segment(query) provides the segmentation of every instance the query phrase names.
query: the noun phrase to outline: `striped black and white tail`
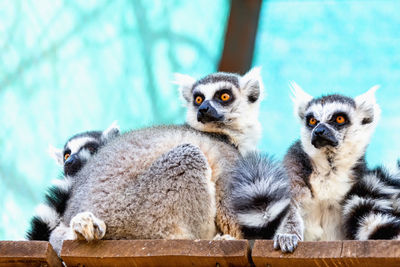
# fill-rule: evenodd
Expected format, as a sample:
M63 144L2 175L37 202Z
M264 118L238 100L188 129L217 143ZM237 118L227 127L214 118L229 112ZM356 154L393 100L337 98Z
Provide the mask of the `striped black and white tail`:
M60 221L61 216L63 215L66 208L67 202L70 197L71 193L72 184L70 178L67 177L65 178L53 181L53 185L49 188L45 196L45 203L39 205L36 209L36 213L31 220L30 224L30 228L25 235L28 240L39 240L48 241L51 233L58 225Z
M391 174L386 170L380 167L368 172L355 184L347 195L344 202L343 210L344 229L346 238L359 240L378 239L399 239L400 235L400 210L399 206L400 202L399 198L400 194L400 176L397 174Z
M64 179L53 180L53 185L48 190L45 196L45 203L38 206L36 210L36 214L31 220L30 228L25 235L28 240L43 240L48 241L51 233L58 225L65 210L72 191L72 183L74 179L74 175L86 164L87 160L91 157L106 143L120 135L119 126L114 121L105 131L89 131L77 134L73 136L68 140L63 149L57 149L51 146L49 150L50 154L56 161L60 165L64 167Z
M232 173L231 182L231 202L232 208L236 215L245 238L250 239L272 239L276 231L288 210L290 201L289 184L289 179L283 167L277 162L266 156L254 152L239 160Z

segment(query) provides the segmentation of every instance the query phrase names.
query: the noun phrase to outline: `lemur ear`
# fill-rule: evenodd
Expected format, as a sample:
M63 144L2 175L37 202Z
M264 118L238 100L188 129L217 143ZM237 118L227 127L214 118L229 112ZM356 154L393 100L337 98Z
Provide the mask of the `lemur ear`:
M299 116L300 119L304 119L306 108L308 104L313 98L313 97L304 91L298 84L293 81L289 82L289 86L291 89L291 98L294 104L294 110L295 116Z
M106 142L110 140L111 139L115 138L115 137L120 135L120 131L119 126L117 123L117 121L114 121L107 129L102 132L101 140L104 142Z
M175 79L173 83L179 85L179 89L181 97L183 98L186 103L190 103L192 99L192 87L196 81L197 80L192 77L191 76L177 73L175 73Z
M48 152L51 157L56 161L58 165L63 166L63 150L61 149L56 148L53 146L49 144L48 148Z
M247 94L248 99L250 103L253 103L257 101L262 99L264 91L264 86L262 81L261 72L261 67L254 67L241 77L240 78L239 85L241 90Z
M375 123L379 120L381 111L379 106L376 102L375 92L379 89L380 85L376 85L371 88L365 93L356 97L355 100L358 111L359 110L363 113L363 117L361 122L364 126L364 124L369 124L373 122L375 122Z

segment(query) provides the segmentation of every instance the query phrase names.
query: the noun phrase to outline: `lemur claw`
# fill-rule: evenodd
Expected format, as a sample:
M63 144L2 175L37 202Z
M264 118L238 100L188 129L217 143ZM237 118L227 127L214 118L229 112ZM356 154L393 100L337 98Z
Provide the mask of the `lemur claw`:
M106 232L106 227L105 223L101 220L97 218L90 212L83 212L78 214L71 219L70 226L76 235L76 239L81 239L89 241L95 240L99 240L103 238Z
M299 238L294 234L276 234L274 238L274 249L278 250L280 248L282 252L286 253L290 253L294 252L294 251L298 245Z

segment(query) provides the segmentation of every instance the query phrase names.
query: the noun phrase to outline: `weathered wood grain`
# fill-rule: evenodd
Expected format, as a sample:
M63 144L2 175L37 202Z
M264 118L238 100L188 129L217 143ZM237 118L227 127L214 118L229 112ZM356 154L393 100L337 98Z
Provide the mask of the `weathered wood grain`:
M293 254L286 254L273 250L273 242L269 240L256 240L252 252L252 259L256 266L268 266L272 267L279 266L296 266L300 267L311 266L343 266L350 267L357 266L380 267L400 267L400 241L389 240L371 241L344 241L322 242L301 242Z
M47 266L51 267L56 266L62 266L60 259L59 259L49 243L44 241L0 241L0 267L7 266Z
M184 240L125 240L113 241L109 240L90 243L83 241L65 241L62 250L61 255L68 266L206 266L249 266L251 259L249 255L249 241L244 240L224 241L214 241L202 240L198 241ZM273 249L273 242L269 240L255 240L252 252L252 260L256 266L267 266L271 267L280 266L341 266L350 267L357 266L380 267L391 267L400 266L400 241L389 240L371 241L346 241L324 242L301 242L295 252L291 254L284 254ZM61 262L48 242L38 241L0 241L0 267L7 266L61 266Z
M84 241L65 241L62 249L61 256L68 266L73 266L84 265L85 267L96 266L197 266L227 266L249 266L249 246L248 241L244 240L226 241L216 241L202 240L198 241L184 240L121 240L117 241L111 240L88 243Z
M256 266L320 266L339 266L340 258L342 247L342 241L334 242L301 242L296 250L292 253L283 253L279 250L273 250L273 241L269 240L256 240L252 252L252 260Z
M348 265L345 266L357 266L380 267L400 267L400 241L392 240L370 240L368 241L343 241L342 257L343 261Z

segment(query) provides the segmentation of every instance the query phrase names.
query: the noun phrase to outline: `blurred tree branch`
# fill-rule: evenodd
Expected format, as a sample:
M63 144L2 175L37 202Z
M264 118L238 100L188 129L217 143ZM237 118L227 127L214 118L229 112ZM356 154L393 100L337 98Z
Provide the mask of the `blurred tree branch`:
M243 74L248 71L251 66L252 62L260 12L262 3L262 0L231 0L231 6L229 19L226 34L223 52L219 66L219 71L239 73Z

